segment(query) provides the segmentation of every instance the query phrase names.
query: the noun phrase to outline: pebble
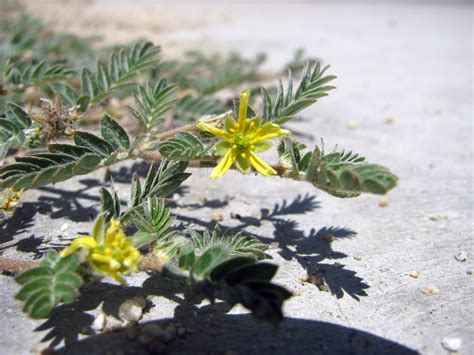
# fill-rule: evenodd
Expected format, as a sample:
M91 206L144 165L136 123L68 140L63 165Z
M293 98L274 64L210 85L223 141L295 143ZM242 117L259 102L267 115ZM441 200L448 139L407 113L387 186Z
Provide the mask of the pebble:
M207 198L203 196L202 196L198 198L198 200L201 204L205 205L203 204L206 204L207 200Z
M449 216L447 215L437 215L433 216L431 216L428 218L432 221L447 220L449 219Z
M331 233L327 232L323 234L323 238L329 243L331 243L337 238Z
M415 279L419 278L420 274L418 271L413 270L413 271L410 272L409 276L413 278L417 278Z
M269 248L270 249L278 249L279 247L279 242L271 242Z
M212 220L216 222L220 222L224 220L224 218L222 214L220 213L214 213L211 218Z
M386 117L384 121L385 124L390 125L394 123L394 118L389 116L390 117Z
M363 258L359 255L355 255L353 258L358 261L361 261L362 259Z
M121 320L119 320L112 316L107 316L106 319L104 329L104 331L118 331L123 329L126 327L127 323Z
M435 295L439 293L439 290L437 286L433 285L429 285L421 289L421 291L423 294L430 295Z
M91 325L91 329L98 332L103 330L106 322L106 317L104 313L102 312L100 312L96 317Z
M64 223L60 228L60 231L63 232L65 232L68 228L69 230L69 225L68 223Z
M330 292L330 291L329 287L325 284L322 284L318 286L319 290L323 292Z
M462 346L462 339L454 337L444 337L441 343L444 348L449 351L456 352L460 350Z
M467 252L465 251L461 251L457 253L454 257L457 261L462 262L466 261L467 259Z
M347 123L347 127L350 129L356 129L357 127L358 126L356 121L354 120L349 120Z
M137 322L142 318L143 312L142 306L136 301L131 299L125 301L120 305L119 309L119 313L120 317L128 322Z
M251 199L247 197L245 197L242 199L243 203L244 203L248 205L252 204L251 203Z
M473 270L467 270L466 274L469 275L473 275L474 274Z
M381 198L383 199L380 199L378 205L383 208L388 206L389 204L389 200L385 198Z

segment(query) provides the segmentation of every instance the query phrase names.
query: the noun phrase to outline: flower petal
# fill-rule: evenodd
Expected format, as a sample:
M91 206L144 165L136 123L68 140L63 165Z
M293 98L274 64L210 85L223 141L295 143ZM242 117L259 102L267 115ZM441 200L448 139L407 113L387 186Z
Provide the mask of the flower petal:
M253 144L257 143L274 138L290 134L290 131L282 129L281 129L279 125L269 122L267 122L252 133L252 142Z
M246 89L248 90L242 90L240 94L239 106L238 121L239 127L243 127L244 123L247 118L247 110L250 93L250 90Z
M215 136L224 140L229 140L233 137L230 133L211 125L207 124L200 120L200 121L197 122L196 126L200 129L208 132Z
M236 158L236 154L234 150L229 150L226 154L221 160L218 165L214 168L210 177L213 179L215 179L222 176L230 169Z
M262 175L265 176L274 175L278 173L269 165L254 153L250 151L249 153L249 157L248 159L250 163L255 169L258 172Z
M82 248L93 248L97 247L97 243L95 239L91 236L82 236L84 237L79 237L72 241L70 245L61 251L60 255L61 257L65 257L74 253L79 249Z

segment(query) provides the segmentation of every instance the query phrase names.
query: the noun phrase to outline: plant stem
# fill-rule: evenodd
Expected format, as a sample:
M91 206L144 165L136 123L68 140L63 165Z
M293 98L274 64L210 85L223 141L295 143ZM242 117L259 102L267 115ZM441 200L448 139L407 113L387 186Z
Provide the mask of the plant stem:
M40 266L40 261L33 260L29 260L15 259L0 256L0 271L9 273L14 275L18 275L33 268ZM141 271L162 271L165 264L163 258L158 255L152 255L144 256L140 262L139 269Z
M190 124L188 125L187 125L166 131L153 137L153 141L160 141L166 139L175 135L180 132L189 132L196 131L200 130L194 124Z

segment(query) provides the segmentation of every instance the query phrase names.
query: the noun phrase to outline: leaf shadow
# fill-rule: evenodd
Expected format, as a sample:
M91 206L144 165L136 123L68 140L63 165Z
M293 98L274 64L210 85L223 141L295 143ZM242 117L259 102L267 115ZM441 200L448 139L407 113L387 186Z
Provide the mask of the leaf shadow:
M165 351L169 354L222 354L235 352L249 354L294 354L298 353L311 354L319 353L384 354L416 354L416 351L388 339L360 330L326 322L294 318L286 318L277 330L266 324L258 324L250 314L228 314L229 307L222 302L198 307L190 302L180 302L175 309L173 317L150 321L128 326L133 328L132 337L127 330L99 334L75 341L70 341L57 350L57 354L102 354L119 352L123 354L146 354L155 353L150 347L140 342L139 335L142 328L151 324L165 328L169 325L179 324L188 331L186 335L174 338L171 342L167 343ZM112 288L104 294L93 293L100 300L109 293L116 291ZM62 330L66 324L59 322L56 327ZM147 290L146 281L142 290ZM87 324L92 320L87 319Z
M276 245L277 253L286 260L296 260L306 271L312 282L320 291L328 291L337 298L341 298L346 294L359 302L360 297L367 296L366 290L370 287L366 282L353 271L345 268L345 265L336 261L348 257L345 253L334 251L332 245L333 240L355 237L356 232L348 228L337 226L324 227L317 231L313 228L307 233L300 228L297 221L287 217L293 215L302 215L320 209L320 204L315 195L308 194L296 196L291 202L285 199L280 203L275 203L272 208L260 208L260 218L249 216L234 215L239 220L240 224L232 227L221 224L221 229L233 232L242 231L257 238L268 245ZM177 215L177 220L181 223L178 229L185 230L191 225L195 225L205 228L213 229L218 223L205 221L195 218L181 215ZM266 221L272 223L274 227L273 237L252 234L245 230L249 227L259 227ZM334 263L328 263L328 261L335 261Z
M179 282L154 273L144 281L142 286L125 286L96 282L89 284L82 289L80 297L73 304L58 306L49 317L36 331L47 331L42 341L49 342L51 347L61 346L56 350L58 354L100 354L120 352L124 354L148 354L154 352L139 341L140 329L149 324L156 324L162 327L179 324L189 331L185 336L176 338L166 346L166 353L220 354L235 350L240 353L257 354L267 353L278 354L309 353L399 354L417 354L414 350L392 341L361 330L320 321L286 318L277 330L266 324L259 323L249 314L228 314L231 307L223 303L216 303L202 306L199 299L195 299L186 292L182 293L186 286ZM89 313L101 306L104 313L118 318L119 305L126 300L137 296L147 297L153 296L166 298L176 304L173 317L133 324L126 326L133 329L133 337L125 330L92 334L88 331L95 317ZM79 339L79 334L89 332L89 337ZM258 338L258 342L248 340Z

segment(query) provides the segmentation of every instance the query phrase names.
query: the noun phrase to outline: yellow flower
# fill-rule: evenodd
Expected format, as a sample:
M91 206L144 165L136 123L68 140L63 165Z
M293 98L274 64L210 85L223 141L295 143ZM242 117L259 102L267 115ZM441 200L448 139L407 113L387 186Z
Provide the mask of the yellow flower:
M250 90L243 90L240 95L240 103L237 123L230 115L226 115L224 123L224 129L208 124L201 120L197 122L197 127L221 139L216 145L216 151L223 157L211 174L211 178L215 179L224 175L232 166L235 161L242 172L249 173L251 165L258 172L265 176L273 175L277 173L274 169L254 153L268 150L272 145L267 140L290 134L288 130L281 129L279 125L269 122L261 125L261 117L247 118L247 108L250 94Z
M1 191L0 200L0 210L7 211L11 211L17 205L19 200L22 196L23 194L23 190L16 191L10 188L4 189L6 190Z
M126 283L122 276L138 270L138 265L141 258L141 254L131 243L120 226L119 222L112 219L101 241L99 236L82 236L77 238L66 248L61 253L61 257L65 257L76 252L81 249L85 258L96 272L100 274L106 274L110 276L121 283Z

